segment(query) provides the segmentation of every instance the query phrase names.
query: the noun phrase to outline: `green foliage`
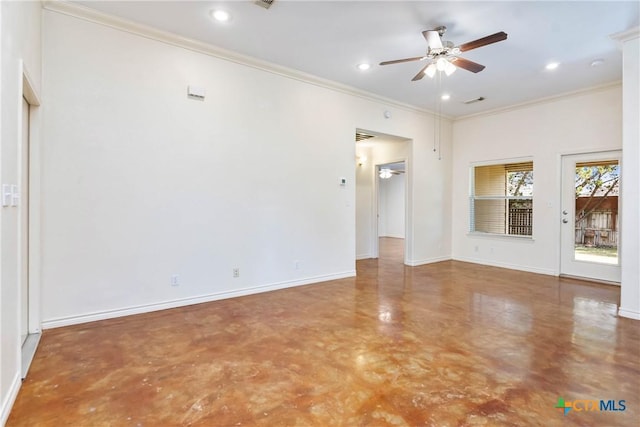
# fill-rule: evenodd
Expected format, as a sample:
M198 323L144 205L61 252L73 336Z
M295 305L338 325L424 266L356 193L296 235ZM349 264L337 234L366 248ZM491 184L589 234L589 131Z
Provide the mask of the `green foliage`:
M576 167L575 178L575 197L588 197L588 200L581 211L576 212L576 221L579 221L586 217L599 208L609 196L618 195L620 174L619 165L593 165Z
M614 190L619 181L619 165L599 165L597 166L589 166L577 167L575 177L576 198L582 196L594 196L600 190L601 193L605 193L609 190Z

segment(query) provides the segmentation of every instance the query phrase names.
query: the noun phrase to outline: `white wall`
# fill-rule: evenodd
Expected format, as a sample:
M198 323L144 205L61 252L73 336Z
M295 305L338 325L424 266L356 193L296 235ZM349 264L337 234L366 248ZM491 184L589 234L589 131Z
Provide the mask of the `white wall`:
M45 12L44 57L44 97L50 100L44 110L43 203L42 245L43 315L46 328L351 275L355 273L355 129L363 127L414 139L414 156L436 173L447 170L430 151L432 130L427 114L278 74L179 47L127 32L49 10ZM418 256L441 255L449 245L447 235L432 235L415 244ZM416 173L416 209L434 205L435 199L425 191L425 185L447 186L444 172L427 183ZM443 209L414 231L415 235L428 235L428 228L446 229L448 199L440 200ZM189 84L205 87L208 95L204 102L187 99L186 90ZM170 287L171 274L180 274L180 286ZM232 268L240 267L240 278L232 278ZM339 187L339 177L347 177L347 187ZM393 118L384 119L383 111L390 110Z
M19 184L19 162L20 142L22 137L21 124L22 89L23 69L27 72L36 92L41 92L41 35L40 31L41 7L39 2L10 2L2 1L0 5L1 57L0 80L1 109L0 128L1 135L0 150L0 175L2 184ZM19 275L18 271L19 257L18 229L19 225L19 207L2 207L0 211L0 235L2 244L0 250L0 425L4 423L20 386L21 369L20 310Z
M560 194L560 155L565 154L622 148L622 113L621 86L609 87L547 101L494 114L489 114L456 121L453 126L453 224L452 233L453 255L455 259L548 274L559 274ZM472 163L526 157L534 158L534 240L469 235L469 168Z
M634 29L617 37L623 44L623 133L622 190L622 219L623 235L621 241L621 257L622 273L620 315L631 318L640 319L640 132L638 121L640 114L639 100L640 94L640 47L639 28Z
M387 179L382 179L378 178L379 190L378 192L379 196L378 204L379 214L379 221L378 236L383 237L405 238L405 176L404 175L393 175Z

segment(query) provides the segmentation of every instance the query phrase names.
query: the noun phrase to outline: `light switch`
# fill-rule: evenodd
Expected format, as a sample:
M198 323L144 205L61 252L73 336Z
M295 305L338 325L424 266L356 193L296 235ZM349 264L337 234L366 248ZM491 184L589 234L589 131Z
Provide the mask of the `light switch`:
M342 187L346 186L346 179L345 177L341 177L340 179L339 177L339 182Z

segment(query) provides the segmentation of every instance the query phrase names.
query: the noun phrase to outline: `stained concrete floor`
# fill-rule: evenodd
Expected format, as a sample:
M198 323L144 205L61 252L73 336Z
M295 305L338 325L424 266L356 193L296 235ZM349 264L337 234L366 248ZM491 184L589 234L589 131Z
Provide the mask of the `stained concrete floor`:
M640 322L616 317L620 288L452 261L407 268L401 262L401 239L381 240L381 259L358 261L358 277L140 315L45 331L31 369L6 425L10 426L477 426L638 426L640 398ZM625 400L625 411L581 411L582 400ZM575 406L566 414L557 405L559 397Z

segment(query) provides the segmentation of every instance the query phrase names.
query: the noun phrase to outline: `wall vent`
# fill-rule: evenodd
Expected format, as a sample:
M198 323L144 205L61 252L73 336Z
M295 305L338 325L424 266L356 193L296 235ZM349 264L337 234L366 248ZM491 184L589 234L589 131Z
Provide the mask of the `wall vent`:
M480 97L472 99L465 101L463 101L463 103L468 105L471 104L485 100L485 97L481 96Z
M256 0L254 3L266 9L269 9L275 0Z
M374 135L367 134L362 132L356 132L355 137L356 142L363 141L372 138L374 138Z

